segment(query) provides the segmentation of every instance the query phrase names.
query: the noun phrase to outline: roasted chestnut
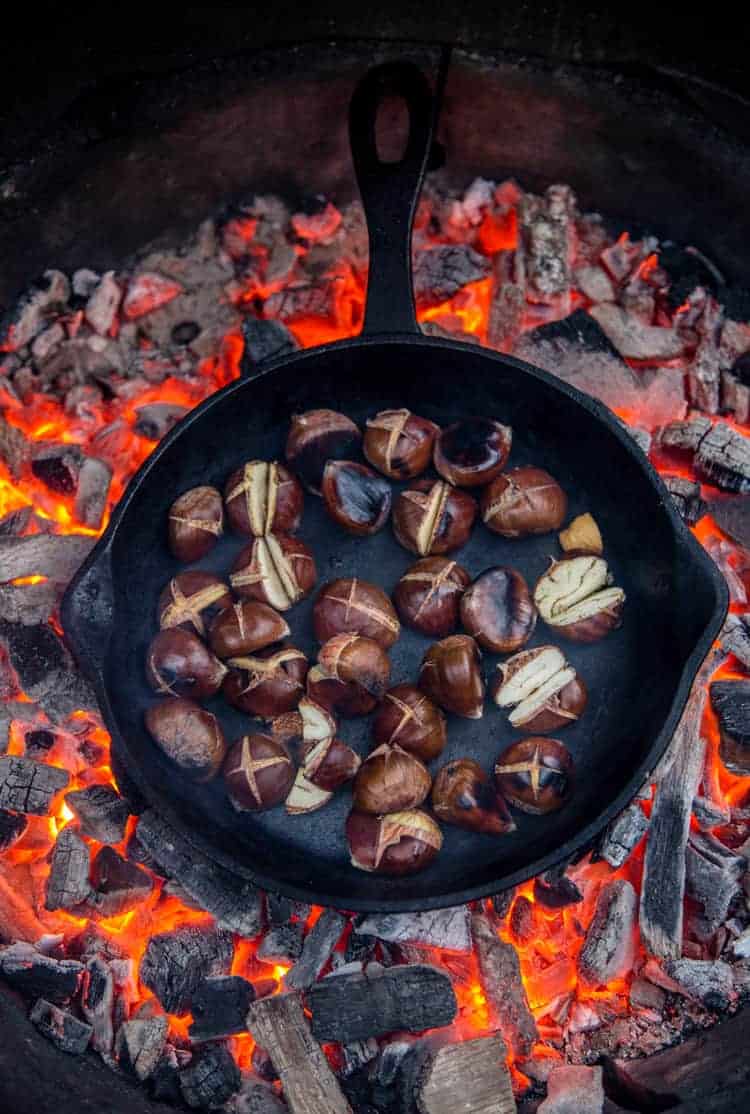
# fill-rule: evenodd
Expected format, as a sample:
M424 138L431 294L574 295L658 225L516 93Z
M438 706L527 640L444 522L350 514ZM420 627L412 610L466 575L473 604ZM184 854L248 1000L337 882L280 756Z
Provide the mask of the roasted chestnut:
M509 719L512 726L539 734L555 731L577 720L584 711L587 701L587 691L584 683L559 649L553 646L541 646L517 654L497 666L497 675L491 687L490 697L501 707L511 708Z
M215 657L195 634L180 628L172 628L158 632L148 648L146 668L148 682L158 694L188 697L198 701L210 698L219 690L227 672L226 667Z
M434 451L434 467L444 479L457 486L475 486L487 484L501 472L509 456L512 440L511 428L491 419L480 417L464 418L443 429L436 439Z
M361 870L397 876L417 873L431 864L442 846L443 838L439 826L426 812L417 809L381 816L352 811L346 821L346 834L352 866Z
M390 599L379 587L357 578L343 578L329 582L321 588L313 608L313 625L316 638L322 643L340 633L356 633L376 641L386 650L394 644L400 634L400 624Z
M458 624L460 598L470 582L470 577L466 570L449 558L437 556L424 558L410 567L397 583L393 595L396 608L401 619L405 624L431 637L443 637L453 632Z
M153 739L166 755L187 776L196 782L206 782L217 774L225 757L226 747L224 736L216 717L191 700L169 697L149 708L145 714L146 728Z
M250 654L274 643L281 641L290 635L290 629L284 619L273 609L267 605L256 601L245 601L226 608L218 614L211 624L209 635L209 642L215 654L222 659Z
M485 571L465 590L460 603L460 613L462 624L467 632L472 635L483 648L497 653L511 653L519 649L529 640L535 628L537 613L531 594L522 575L512 568L499 566Z
M534 601L543 620L563 637L580 642L595 642L621 625L625 593L619 587L610 587L612 578L605 560L597 555L571 555L554 562L538 582L534 591Z
M307 745L301 754L302 762L297 772L293 786L286 800L286 811L291 814L300 814L314 811L326 804L336 790L356 775L361 763L359 756L348 746L337 738L327 738Z
M495 766L496 787L509 803L520 810L535 815L541 815L560 809L569 796L572 786L573 761L569 752L562 742L553 738L531 736L511 745L500 754Z
M221 495L218 490L210 486L199 486L185 492L175 500L170 508L168 516L168 541L171 552L179 560L187 563L199 560L213 548L223 531L224 513Z
M432 645L428 650L423 660L419 677L419 687L433 700L445 710L467 718L481 718L483 714L484 686L480 668L480 652L474 639L466 635L453 635Z
M374 418L367 420L363 448L364 454L369 463L391 479L402 480L413 478L425 470L430 464L435 439L440 428L432 422L418 416L406 409L380 411Z
M447 741L446 718L438 706L417 688L409 684L400 684L387 691L373 719L372 732L376 744L396 745L427 763L440 755L444 749Z
M268 649L260 651L257 655L229 658L228 665L232 668L224 682L223 692L228 703L249 715L270 719L292 711L296 708L305 691L304 685L308 670L308 663L304 654L292 646L279 649Z
M418 481L401 493L395 502L392 519L393 531L400 544L408 550L420 556L447 553L460 547L468 541L477 511L477 504L473 497L440 480L423 479Z
M521 466L497 476L482 492L481 509L483 521L493 531L507 538L516 538L547 533L560 527L564 521L567 509L567 498L564 491L553 477L542 469L530 466Z
M314 701L345 716L367 715L376 705L385 691L390 674L390 663L385 652L377 642L357 635L344 633L329 640L320 649L318 664L308 675L308 692Z
M271 533L293 534L299 527L303 513L304 495L301 485L294 475L281 463L257 460L248 462L231 474L225 486L224 495L227 517L232 528L241 535L261 536Z
M232 745L226 757L223 770L227 792L234 807L241 811L263 811L273 807L285 799L294 780L295 768L285 748L275 740L263 734L244 735Z
M501 795L495 789L490 778L476 761L469 758L461 758L450 762L441 768L436 777L432 791L432 807L437 817L444 822L484 834L501 835L515 830L516 826Z
M573 552L579 554L588 553L600 556L603 552L603 542L597 523L590 513L584 513L573 519L567 528L558 535L561 547L566 553Z
M361 443L361 432L354 422L343 414L332 410L320 409L293 416L285 450L286 459L307 488L315 493L319 493L324 467L330 459L348 459L355 455Z
M327 709L306 695L301 697L295 711L273 718L269 726L272 737L285 745L294 744L306 745L334 737L337 729L336 721Z
M346 460L333 460L326 463L322 478L321 493L326 509L335 522L350 533L361 536L374 534L383 527L390 513L392 496L390 484L365 465Z
M389 746L384 744L376 748L363 762L354 781L353 792L353 804L356 811L381 814L415 808L425 800L430 790L431 778L427 768L418 758L397 746Z
M256 599L273 607L278 611L286 611L311 592L318 577L312 552L306 544L299 539L288 535L269 534L255 539L240 551L232 567L229 580L233 589L240 598Z
M208 623L223 609L232 603L231 593L226 584L213 574L197 570L180 573L167 584L160 595L158 603L158 618L160 629L167 629L177 627L194 631L201 636L205 635Z

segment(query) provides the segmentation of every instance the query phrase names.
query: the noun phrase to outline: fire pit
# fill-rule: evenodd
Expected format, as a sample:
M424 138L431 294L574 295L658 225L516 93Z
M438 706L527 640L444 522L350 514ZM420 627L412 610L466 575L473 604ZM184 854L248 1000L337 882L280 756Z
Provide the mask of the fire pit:
M364 305L367 245L359 203L325 195L298 207L291 191L261 192L244 173L246 196L133 258L105 258L109 248L91 245L91 270L71 243L44 257L45 275L8 307L2 332L0 607L4 748L0 763L0 971L31 1017L48 1079L67 1080L73 1055L100 1059L146 1086L140 1095L105 1100L147 1106L147 1098L229 1110L412 1110L424 1111L532 1109L547 1091L541 1110L669 1109L713 1081L720 1046L725 1080L741 1070L732 1057L747 1028L740 1006L748 985L747 840L750 834L746 716L750 641L745 493L750 489L750 398L746 368L750 330L737 249L726 236L691 242L695 229L683 211L644 234L649 204L625 223L605 182L598 202L593 176L577 193L537 164L530 182L503 177L509 154L469 145L460 182L449 169L431 175L420 206L414 240L416 302L424 331L515 353L601 399L619 416L662 474L678 509L723 572L732 594L732 615L702 669L670 748L642 791L583 857L483 903L433 913L354 916L265 894L186 845L113 763L94 698L65 647L57 613L60 594L104 527L129 478L176 421L210 393L276 354L356 334ZM449 86L444 139L450 158L456 107L471 78L461 65ZM9 1061L28 1021L6 998ZM108 1096L106 1077L90 1076L83 1089ZM25 1077L4 1072L8 1105ZM35 1081L40 1111L54 1106ZM711 1029L697 1052L694 1032Z

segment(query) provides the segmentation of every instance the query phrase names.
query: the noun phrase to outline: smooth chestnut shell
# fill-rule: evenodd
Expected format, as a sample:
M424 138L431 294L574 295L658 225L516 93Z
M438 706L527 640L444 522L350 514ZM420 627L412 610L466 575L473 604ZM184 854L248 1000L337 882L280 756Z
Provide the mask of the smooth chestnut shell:
M376 744L397 745L426 764L442 754L447 742L447 732L445 716L439 707L416 687L410 684L400 684L387 691L373 719L372 734Z
M216 717L192 701L181 698L169 697L150 707L145 714L145 725L153 740L167 756L187 776L197 782L206 782L215 776L220 768L226 752L224 735Z
M185 492L174 501L168 513L168 541L171 552L179 560L187 563L197 561L211 551L223 532L224 520L224 510L221 495L218 490L210 486L199 486Z
M400 811L417 807L425 800L430 790L431 778L426 766L415 756L396 746L381 745L372 752L361 765L354 782L353 791L353 805L356 811L379 814Z
M439 820L473 831L490 835L501 835L515 830L515 825L502 798L493 785L491 779L477 762L469 758L459 758L443 766L436 776L432 791L432 808Z
M225 583L211 573L196 570L181 573L172 579L161 592L158 603L158 621L161 629L177 627L193 631L203 637L211 620L223 609L232 604L231 592Z
M572 790L573 761L569 751L558 739L532 736L511 745L500 754L495 765L496 786L508 803L526 813L540 815L555 811L564 805Z
M466 718L479 718L483 715L484 685L480 668L480 652L474 639L466 635L454 635L433 644L425 655L419 675L419 687L443 709Z
M392 497L390 483L367 466L348 460L327 461L322 478L321 494L328 513L335 522L350 533L360 536L374 534L384 526L390 513Z
M240 551L234 563L229 577L231 586L241 599L256 599L280 611L288 610L312 591L317 579L317 572L312 552L308 546L298 538L282 534L269 534L263 537L258 537Z
M390 675L390 662L386 653L380 644L372 639L365 638L357 634L345 633L336 636L324 643L319 652L318 659L318 666L326 676L345 683L354 683L379 700L385 691Z
M227 673L226 668L194 633L180 628L172 628L158 632L150 644L147 654L146 669L148 682L158 694L187 697L199 701L210 698L217 693Z
M283 745L268 736L260 734L250 734L240 738L231 747L226 757L223 769L225 783L228 794L235 808L244 811L264 811L280 803L285 799L294 780L295 768Z
M477 503L473 497L442 480L423 479L417 481L399 495L393 509L392 524L395 537L404 548L420 556L448 553L463 546L469 539L477 511Z
M456 562L447 557L435 556L424 558L412 565L401 578L394 589L393 597L400 619L407 625L433 638L445 637L454 631L458 624L460 599L471 580L469 574Z
M348 459L357 454L362 438L361 432L354 422L342 413L326 409L317 409L293 416L290 431L287 439L285 455L288 462L307 488L315 493L319 493L324 469L327 462L333 459Z
M546 533L558 529L564 521L567 511L567 496L555 479L547 472L542 469L530 466L522 466L497 476L483 491L481 501L481 510L483 521L493 531L507 538L515 538Z
M356 869L396 876L414 874L428 867L438 854L443 841L439 826L425 811L415 809L383 816L354 812L350 813L346 823L346 834L352 864Z
M262 536L271 533L293 534L300 526L304 503L304 495L301 485L294 475L280 462L255 460L246 463L231 474L225 485L224 496L228 521L235 532L242 535Z
M499 422L483 417L474 417L461 420L443 429L436 439L434 454L434 465L439 474L449 482L458 486L475 486L487 484L501 472L509 456L512 440L512 430Z
M309 781L324 791L333 792L352 779L357 773L361 765L361 760L353 749L336 737L314 742L304 743L301 752L304 774Z
M400 626L397 615L389 598L379 587L357 578L341 578L323 585L316 599L313 609L313 625L316 639L323 644L338 633L356 633L376 641L385 649L390 648L399 636Z
M275 610L265 604L251 600L235 604L224 609L212 622L209 633L209 642L214 653L221 659L250 654L262 649L289 636L290 631L287 623Z
M367 421L363 447L364 454L369 463L385 475L394 480L405 480L416 477L428 467L431 461L434 443L440 428L432 422L416 415L407 409L383 410Z
M462 595L460 606L461 621L466 631L472 635L483 648L498 653L511 653L521 648L530 638L536 625L537 611L525 580L519 572L507 567L497 567L484 571Z
M307 682L307 693L311 700L330 712L334 712L345 718L353 718L370 714L378 704L378 697L370 693L355 682L344 682L328 676L317 666L313 666L308 673Z
M223 684L223 693L228 703L249 715L270 719L294 711L305 691L305 681L309 668L306 656L294 647L283 647L279 649L260 650L256 656L243 656L229 659L230 670Z

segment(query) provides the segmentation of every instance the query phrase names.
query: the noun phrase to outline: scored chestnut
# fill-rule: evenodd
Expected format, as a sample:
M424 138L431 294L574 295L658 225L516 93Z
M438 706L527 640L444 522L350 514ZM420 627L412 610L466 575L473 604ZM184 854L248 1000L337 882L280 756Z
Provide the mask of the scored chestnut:
M537 584L534 591L534 601L542 619L560 635L573 641L596 642L621 625L625 594L619 587L610 587L612 578L605 559L593 555L569 555L553 563Z
M324 806L331 798L336 790L355 776L361 764L360 756L338 738L327 738L304 746L300 756L302 763L298 769L293 785L286 800L286 810L291 815L308 813Z
M158 694L189 697L198 701L212 697L219 689L227 673L227 668L215 657L195 634L180 628L171 628L158 632L153 639L147 653L146 669L148 682Z
M281 534L269 534L263 537L256 538L238 554L229 577L231 585L237 595L244 599L256 599L273 607L278 611L288 610L312 591L318 576L313 555L308 546L298 538Z
M434 451L434 467L444 479L457 486L475 486L487 484L501 472L508 458L512 442L512 432L511 428L491 419L480 417L464 418L443 429L436 439Z
M225 485L224 494L227 517L232 528L241 535L263 536L272 532L292 535L299 527L303 513L304 495L300 482L284 465L276 461L255 460L246 463L231 474Z
M453 635L434 644L426 652L419 674L419 687L443 709L463 717L477 719L483 716L484 686L480 668L481 655L474 639L466 635Z
M512 726L537 734L545 734L562 728L580 718L587 704L587 690L584 683L559 649L553 646L541 646L517 654L497 666L497 675L491 687L491 697L499 707L510 708L509 721Z
M218 773L226 753L226 745L222 729L215 716L190 700L177 697L168 697L148 709L145 714L146 727L153 740L174 764L187 776L197 782L205 782L211 779Z
M324 643L320 650L318 663L308 675L308 692L313 699L324 707L335 710L346 716L366 715L373 710L385 691L390 674L390 663L385 652L376 641L353 634L344 633L336 636Z
M277 741L263 734L249 734L236 740L227 754L223 769L227 792L234 807L239 811L263 811L273 807L285 799L294 780L295 768L285 748Z
M530 466L521 466L497 476L483 491L480 504L483 521L493 531L508 539L542 534L558 529L563 523L567 510L567 497L557 481L545 470Z
M313 608L313 625L316 638L321 643L340 633L356 633L376 641L386 650L399 638L400 626L397 615L389 598L379 587L357 578L342 578L327 583L321 588Z
M332 519L351 534L362 536L374 534L383 527L390 513L392 497L389 483L367 466L349 460L331 460L326 463L322 478L321 493L325 507Z
M284 619L272 608L265 604L256 601L248 600L226 608L218 614L212 623L209 632L209 642L214 653L221 659L249 654L289 637L290 629Z
M447 553L464 545L469 539L477 510L477 504L472 496L441 480L422 479L401 492L393 508L392 524L395 537L404 548L420 556Z
M355 779L353 787L353 804L356 811L379 814L396 812L417 807L425 800L429 792L432 780L426 766L415 756L395 745L391 746L383 744L372 751L362 764Z
M295 710L305 690L304 685L308 670L308 663L305 654L293 647L285 647L278 650L270 649L263 650L254 656L233 657L228 660L230 671L223 684L223 693L228 703L249 715L270 719Z
M414 809L382 816L351 811L346 823L346 836L350 852L350 859L353 866L364 871L397 876L417 873L430 865L442 846L443 838L439 827L432 817L422 810Z
M286 745L295 744L309 744L334 737L337 729L336 721L327 709L317 703L305 694L300 699L295 711L283 714L272 719L268 727L273 738Z
M490 778L477 762L469 758L461 758L450 762L441 768L436 777L432 791L432 807L439 820L470 830L489 835L501 835L514 831L516 826L501 795L495 789Z
M511 653L521 648L530 639L536 624L537 612L526 582L520 573L509 567L498 566L487 570L478 577L463 594L460 603L460 613L462 624L468 633L472 635L482 647L492 652Z
M226 584L213 574L197 570L180 573L167 584L160 595L158 603L158 618L160 629L167 629L177 627L193 631L201 636L205 636L207 624L223 609L232 604L232 595Z
M405 624L431 637L444 637L453 632L458 624L460 599L471 579L468 573L456 562L446 557L435 556L421 559L409 568L396 585L393 596L399 616Z
M185 492L174 501L168 513L168 541L171 552L179 560L187 563L199 560L213 548L223 532L224 512L221 494L212 486L199 486Z
M555 738L531 736L511 745L500 754L495 765L496 786L508 803L522 811L534 815L541 815L560 809L568 798L572 788L573 760L565 745Z
M367 421L363 447L364 455L371 465L390 478L396 480L406 480L416 477L428 467L431 461L435 438L439 432L439 427L432 422L416 415L407 409L383 410Z
M447 732L445 716L436 704L411 684L400 684L387 691L373 719L372 734L376 744L397 745L427 764L441 754L447 744Z
M329 460L351 458L358 450L363 436L356 424L344 414L329 409L317 409L293 416L285 452L286 459L307 488L315 493L319 493L324 467Z

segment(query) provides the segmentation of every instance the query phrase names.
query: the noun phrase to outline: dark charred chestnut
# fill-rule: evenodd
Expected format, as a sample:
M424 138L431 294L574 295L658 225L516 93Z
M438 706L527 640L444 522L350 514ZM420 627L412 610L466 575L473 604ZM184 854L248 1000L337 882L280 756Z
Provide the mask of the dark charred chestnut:
M225 757L226 746L222 730L215 716L190 700L170 697L149 708L145 714L146 728L155 742L173 763L187 776L197 782L206 782L217 774Z
M417 481L399 495L394 505L392 521L394 534L401 545L408 550L420 556L447 553L464 545L469 539L477 510L476 501L468 493L460 491L444 481L424 479Z
M243 656L229 659L228 665L232 668L224 682L223 692L228 703L249 715L271 719L294 710L305 692L304 685L308 670L308 663L305 655L293 647L285 647L277 650L273 649L262 650L256 656Z
M230 576L230 584L238 596L244 599L256 599L269 605L279 611L286 611L311 592L318 577L312 551L300 539L286 535L269 534L263 537L256 538L237 555Z
M480 668L480 652L474 639L466 635L453 635L432 645L424 657L419 676L419 687L443 709L466 718L481 718L483 714L484 686Z
M225 486L224 495L227 517L233 530L242 535L262 536L270 533L293 534L299 527L303 513L304 495L301 485L294 475L281 463L256 460L248 462L231 474Z
M417 416L407 409L381 411L366 422L366 429L363 446L364 455L371 465L390 478L396 480L407 480L420 474L428 467L431 461L435 438L439 432L439 427L432 422Z
M188 563L199 560L212 549L223 532L224 518L223 504L220 493L215 488L208 486L199 486L185 492L177 498L170 508L168 518L168 539L171 552L178 560Z
M318 664L308 675L308 692L314 701L345 716L367 715L374 708L386 689L390 673L390 664L386 653L376 641L347 633L333 637L321 647Z
M381 816L352 811L346 821L346 836L350 851L351 862L354 867L365 871L397 876L417 873L430 865L442 846L443 838L439 826L426 812L417 809Z
M483 417L474 417L461 420L443 429L437 437L434 452L434 462L436 470L448 482L458 486L477 486L487 484L501 472L509 456L512 440L512 430L499 422Z
M381 814L415 808L425 800L430 790L431 778L426 766L416 757L397 746L380 745L363 762L356 776L353 788L353 804L356 811Z
M439 756L445 748L447 737L445 716L437 705L411 684L400 684L387 691L374 717L372 727L373 738L376 744L397 745L426 764Z
M522 811L535 815L541 815L560 809L569 797L572 787L573 761L569 751L558 739L532 736L511 745L500 754L495 766L496 786L508 803Z
M433 638L444 637L453 632L458 624L460 598L470 582L470 577L466 570L449 558L436 556L422 559L409 568L396 585L393 596L399 616L405 624Z
M461 623L483 648L497 653L511 653L521 648L530 638L535 628L537 612L529 590L523 577L515 570L505 567L497 567L484 571L463 594L460 605Z
M318 409L294 416L286 445L286 459L307 488L315 493L319 493L324 467L329 460L351 458L358 452L362 436L356 424L343 414L332 410Z
M587 690L583 681L555 646L541 646L515 655L497 666L497 676L491 688L491 698L501 707L510 707L509 720L512 726L538 734L552 732L576 721L584 711L587 701Z
M340 633L356 633L376 641L386 650L394 644L400 634L400 624L390 599L379 587L357 578L343 578L329 582L321 588L313 608L313 624L316 638L322 643Z
M226 584L213 574L197 570L180 573L167 584L160 595L158 605L158 621L161 629L180 628L193 631L201 636L205 635L208 624L220 611L233 603L231 593Z
M483 521L493 531L507 538L516 538L547 533L560 527L565 519L567 508L567 498L562 488L548 472L536 467L522 466L497 476L483 491L481 501L481 510Z
M149 684L159 695L184 696L199 701L210 698L219 690L227 672L226 667L210 652L201 639L191 632L177 627L160 631L151 642L147 655L146 671Z
M476 761L469 758L461 758L448 763L438 773L432 789L432 807L438 819L466 829L489 835L501 835L515 830L515 825L501 796L494 787L490 778Z
M391 489L388 482L365 465L346 460L335 460L327 463L323 472L321 494L328 513L335 522L350 533L361 536L374 534L384 526L391 509Z
M571 554L553 563L538 582L534 591L534 600L542 619L560 635L573 641L586 642L597 641L621 625L625 594L622 589L610 586L612 578L605 560L597 555L577 555Z
M215 654L222 659L250 654L282 640L289 636L290 630L284 619L268 605L254 601L245 601L226 608L212 621L209 633L209 642Z
M240 738L231 747L226 757L223 770L227 792L235 808L242 811L263 811L271 808L284 800L294 780L295 768L285 748L272 738L261 734L250 734Z

